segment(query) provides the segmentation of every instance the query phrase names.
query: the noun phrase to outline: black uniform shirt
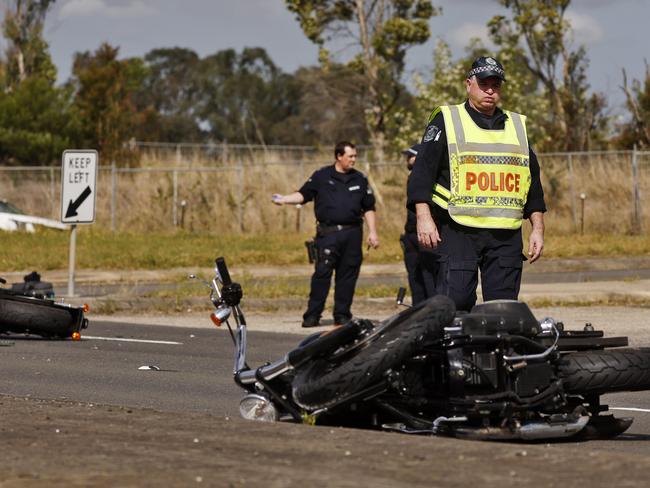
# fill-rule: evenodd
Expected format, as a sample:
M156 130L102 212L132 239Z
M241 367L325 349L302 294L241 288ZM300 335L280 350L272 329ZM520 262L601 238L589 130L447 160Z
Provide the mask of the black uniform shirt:
M318 222L325 225L347 225L361 223L364 212L375 210L375 198L364 174L352 168L348 173L341 173L337 172L334 165L329 165L315 171L306 183L298 190L303 196L304 202L315 201L315 214Z
M446 211L432 202L432 192L434 186L437 182L446 188L450 188L448 148L443 114L439 112L426 128L421 147L417 154L416 161L408 181L407 192L407 207L413 211L416 203L428 203L436 215L443 216L448 215ZM531 184L525 205L523 218L527 219L533 212L546 212L543 189L540 178L540 166L534 151L529 147L529 159L531 178ZM475 123L484 130L500 130L504 128L507 115L498 107L492 116L488 116L477 111L470 106L466 100L465 107Z
M407 217L406 222L404 228L404 232L408 234L409 233L417 233L417 218L416 214L412 208L407 208ZM408 187L412 174L413 173L409 173L409 176L407 180L407 187Z

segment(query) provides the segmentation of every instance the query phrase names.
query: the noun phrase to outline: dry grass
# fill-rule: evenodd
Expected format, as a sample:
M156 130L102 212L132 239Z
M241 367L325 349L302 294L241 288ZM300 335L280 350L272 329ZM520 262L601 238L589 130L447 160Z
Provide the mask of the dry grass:
M633 178L631 162L631 154L594 154L572 155L570 162L568 155L540 157L547 204L549 211L546 217L547 227L552 234L563 234L580 233L583 228L585 233L594 234L628 234L634 231L634 219ZM647 197L650 193L650 152L638 156L639 174L638 180L641 199L642 228L647 232L650 225L650 210ZM581 193L585 196L584 200L580 199Z
M97 184L97 220L93 227L99 230L110 230L113 224L112 205L116 205L114 223L116 231L136 233L167 232L178 230L173 227L175 201L177 227L192 233L265 235L269 234L308 235L314 232L313 208L311 203L303 208L273 206L270 202L271 193L287 193L297 190L314 170L331 162L327 153L303 153L300 160L295 160L296 153L264 153L265 161L252 164L242 155L233 162L222 157L209 157L196 153L178 155L171 151L164 153L144 153L140 169L122 170L115 175L115 191L113 195L111 170L107 168L100 171ZM633 182L629 154L592 155L572 155L570 172L568 156L540 156L548 211L546 218L548 236L580 234L583 227L586 234L613 235L630 234L634 232ZM60 205L60 176L58 168L42 171L0 172L0 196L33 214L58 218ZM369 173L383 202L378 208L378 221L381 236L397 235L403 226L405 215L404 203L407 172L401 162L380 166L372 166ZM639 156L639 180L644 230L650 229L650 209L642 207L650 193L650 153ZM583 223L580 193L585 193ZM365 164L359 163L359 169L366 171ZM177 168L175 175L169 168Z

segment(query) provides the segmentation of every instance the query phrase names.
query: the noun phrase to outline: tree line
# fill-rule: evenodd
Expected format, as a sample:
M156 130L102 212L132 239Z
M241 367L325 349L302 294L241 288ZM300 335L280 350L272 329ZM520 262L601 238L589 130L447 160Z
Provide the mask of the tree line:
M433 70L427 78L416 78L409 89L405 79L405 57L409 49L430 39L429 19L445 13L428 0L284 0L307 38L319 46L319 63L287 73L275 64L264 48L224 49L203 57L190 49L178 47L153 49L143 56L125 59L119 57L119 47L104 43L95 50L75 53L71 76L62 86L56 83L57 73L42 32L44 21L55 0L9 0L2 26L7 47L0 65L0 160L4 164L49 164L58 160L63 149L75 147L96 147L104 158L125 164L136 161L130 141L203 142L274 145L329 145L333 140L348 139L372 146L377 162L419 140L429 112L438 105L465 100L463 81L472 61L479 55L494 55L506 66L507 82L503 105L530 116L529 137L538 152L650 147L650 71L646 62L645 78L631 81L622 70L620 88L625 95L627 116L621 123L610 116L607 97L590 89L586 72L589 61L585 46L571 46L571 26L565 15L571 0L498 0L508 14L495 16L488 21L489 39L470 39L462 56L454 58L448 45L439 40L432 54ZM331 46L343 43L350 47L345 61L332 54ZM488 41L498 48L489 52L485 45Z

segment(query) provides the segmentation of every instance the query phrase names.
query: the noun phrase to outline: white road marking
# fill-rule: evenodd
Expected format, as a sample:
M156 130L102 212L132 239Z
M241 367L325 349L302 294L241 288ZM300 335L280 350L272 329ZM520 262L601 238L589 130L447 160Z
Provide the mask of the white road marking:
M609 410L614 410L629 411L633 411L650 413L650 409L645 409L633 407L609 407Z
M82 339L98 340L111 341L134 342L143 343L162 344L175 345L181 345L184 343L171 341L149 340L125 338L106 337L94 336L82 335Z

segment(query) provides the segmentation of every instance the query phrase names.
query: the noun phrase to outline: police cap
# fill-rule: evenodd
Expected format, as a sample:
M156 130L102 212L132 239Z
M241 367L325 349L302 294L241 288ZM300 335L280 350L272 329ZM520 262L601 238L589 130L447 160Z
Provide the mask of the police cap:
M467 79L475 75L479 79L483 79L491 77L496 77L506 82L505 71L501 63L500 63L495 59L491 57L479 57L474 61L470 70L467 75Z
M414 145L407 149L403 151L402 152L403 155L408 156L417 156L419 150L421 146L421 144L414 144Z

